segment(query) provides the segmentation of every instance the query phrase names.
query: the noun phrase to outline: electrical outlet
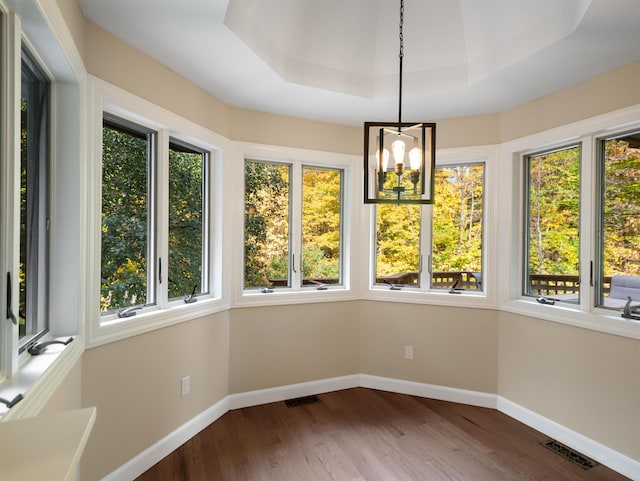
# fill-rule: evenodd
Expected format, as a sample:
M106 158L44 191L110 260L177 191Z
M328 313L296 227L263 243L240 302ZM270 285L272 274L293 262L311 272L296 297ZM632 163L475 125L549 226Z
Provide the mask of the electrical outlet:
M413 346L406 345L405 348L405 359L408 360L413 360L414 356L414 350Z
M183 396L187 395L190 391L190 376L186 376L181 379L181 395Z

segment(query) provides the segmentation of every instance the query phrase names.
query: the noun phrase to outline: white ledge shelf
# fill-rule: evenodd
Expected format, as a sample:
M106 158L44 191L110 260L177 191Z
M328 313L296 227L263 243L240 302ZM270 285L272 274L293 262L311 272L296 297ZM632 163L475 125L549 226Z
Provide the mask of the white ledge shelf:
M4 481L44 480L53 481L73 481L77 479L77 468L96 417L96 407L62 412L0 423L0 478Z

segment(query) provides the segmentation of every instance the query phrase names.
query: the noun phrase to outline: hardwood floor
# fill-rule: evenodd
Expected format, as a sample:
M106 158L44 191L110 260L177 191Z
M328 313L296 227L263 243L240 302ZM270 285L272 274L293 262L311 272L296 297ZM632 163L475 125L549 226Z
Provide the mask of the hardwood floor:
M616 481L628 479L601 465L586 470L541 445L547 437L495 410L361 388L355 388L319 395L316 403L288 407L282 402L230 411L142 475L136 481L328 481L332 480L365 481L417 480L424 481L498 481L502 480L555 481Z

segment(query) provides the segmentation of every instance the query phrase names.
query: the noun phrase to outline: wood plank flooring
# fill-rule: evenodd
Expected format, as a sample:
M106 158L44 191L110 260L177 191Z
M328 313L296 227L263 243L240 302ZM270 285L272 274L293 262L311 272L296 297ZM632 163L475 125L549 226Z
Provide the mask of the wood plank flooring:
M547 437L495 410L362 388L355 388L319 395L317 403L288 407L282 402L235 410L229 412L139 477L137 481L413 481L619 481L627 478L601 465L586 470L541 445Z

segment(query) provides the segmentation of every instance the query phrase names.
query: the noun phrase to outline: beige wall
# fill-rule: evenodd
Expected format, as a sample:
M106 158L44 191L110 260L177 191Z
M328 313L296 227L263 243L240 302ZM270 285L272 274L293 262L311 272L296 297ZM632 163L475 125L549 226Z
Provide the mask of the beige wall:
M229 124L229 108L216 98L189 82L181 76L115 37L90 21L85 22L85 65L88 73L201 125L226 137L230 137Z
M51 395L46 404L42 409L39 414L53 413L63 411L79 409L83 407L81 398L82 378L82 362L78 361L62 382Z
M97 419L82 460L81 479L88 481L101 479L226 396L229 389L229 332L228 311L219 314L176 325L88 350L83 354L82 381L82 406L97 406ZM181 378L191 376L191 393L181 397Z
M558 127L640 103L640 90L637 86L640 82L640 62L636 62L592 79L579 83L504 112L500 116L500 137L502 142L515 139L546 130Z
M58 6L75 44L78 49L81 56L84 57L84 47L85 41L84 36L85 22L85 18L77 0L55 0Z
M638 371L640 364L640 341L527 317L501 312L499 316L499 374L498 391L501 396L631 457L640 461L640 378Z
M497 393L497 320L496 311L370 301L361 303L359 338L359 369L360 373L489 393ZM414 361L404 359L404 345L412 345L414 349Z
M230 314L231 345L230 350L230 393L238 393L353 374L358 373L358 330L359 304L355 302L305 304L286 306L233 309Z

